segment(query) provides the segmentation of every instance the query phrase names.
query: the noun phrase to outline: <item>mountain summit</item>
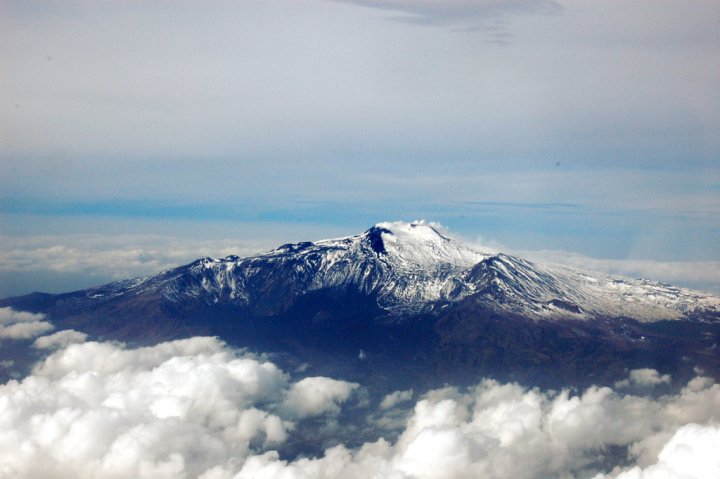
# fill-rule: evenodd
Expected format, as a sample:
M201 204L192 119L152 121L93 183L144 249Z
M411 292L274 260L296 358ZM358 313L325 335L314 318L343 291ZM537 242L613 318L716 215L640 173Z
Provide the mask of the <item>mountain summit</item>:
M720 299L705 294L646 280L630 280L576 271L564 267L538 265L514 256L487 253L442 235L430 224L423 222L381 222L361 234L343 238L283 245L276 249L251 257L202 258L188 265L143 278L113 283L77 294L79 301L98 304L128 297L150 296L176 307L222 304L278 312L311 292L342 289L374 297L381 309L396 315L437 309L471 296L491 310L519 314L531 319L588 319L602 317L623 317L645 322L674 319L713 319L720 313Z
M720 360L712 348L720 339L720 298L647 280L629 280L529 262L514 256L486 252L443 235L429 222L385 222L355 236L285 245L252 257L201 258L189 264L151 276L111 283L97 288L57 295L37 294L1 300L0 305L47 315L56 326L76 329L100 337L141 343L199 334L215 334L234 344L266 350L286 351L309 360L327 354L353 359L374 351L378 357L409 358L419 367L431 365L441 379L449 371L472 374L476 371L530 371L539 366L551 371L554 358L584 365L564 374L579 374L598 367L623 367L629 354L634 364L652 366L656 360L689 368L686 358L698 358L693 364L720 372Z

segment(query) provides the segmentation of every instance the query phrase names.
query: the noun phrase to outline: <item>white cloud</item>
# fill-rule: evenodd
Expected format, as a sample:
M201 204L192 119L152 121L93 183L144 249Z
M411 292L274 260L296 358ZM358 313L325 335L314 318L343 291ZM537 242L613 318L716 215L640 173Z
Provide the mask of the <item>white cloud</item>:
M326 413L335 414L340 413L340 405L348 400L353 391L360 385L323 377L313 377L303 379L292 386L283 405L289 411L299 418L318 415Z
M87 334L72 330L62 330L50 335L37 338L32 345L38 349L47 349L64 348L71 344L84 342L87 338Z
M388 409L392 408L398 404L411 400L413 396L413 391L411 388L410 390L396 391L385 396L379 405L381 409Z
M18 323L7 326L0 327L0 338L19 339L29 339L47 332L53 329L52 324L45 322L35 321L37 322Z
M246 256L277 246L269 240L198 240L156 235L89 235L0 236L0 270L9 272L48 271L60 273L76 273L120 279L154 273L189 262L203 256L222 257L230 255Z
M0 310L0 339L4 338L11 339L29 339L38 336L51 330L54 328L52 324L44 320L45 314L38 314L14 310L10 307L2 307Z
M668 478L701 479L720 477L720 457L717 453L720 449L720 425L707 425L689 424L678 429L671 438L663 447L658 457L657 463L645 468L636 466L613 477L617 479L663 479ZM598 475L596 479L611 477Z
M616 382L614 387L625 387L631 384L644 387L670 383L672 377L668 374L662 375L656 370L648 368L634 369L630 371L628 379Z
M452 388L431 392L418 402L403 432L394 444L382 439L353 451L341 445L328 449L322 458L282 461L273 451L248 458L238 473L219 477L249 478L280 477L290 479L311 477L340 478L388 477L417 479L483 477L508 478L571 477L591 477L598 469L598 461L609 446L627 447L638 468L654 471L652 464L675 467L692 459L697 454L707 454L716 443L712 431L703 430L710 445L703 448L689 447L698 431L687 425L692 422L711 423L716 414L712 409L720 405L720 387L703 378L694 381L677 394L654 399L647 397L618 394L608 388L592 387L579 396L566 391L551 393L525 389L515 384L502 384L488 380L482 382L473 390L464 394ZM706 471L713 471L717 460L703 458L698 461ZM687 429L694 431L688 439Z
M9 307L2 307L0 310L0 325L4 325L25 322L35 322L44 320L45 315L40 313L33 313L22 311L17 311Z
M232 467L253 451L260 452L283 443L294 426L292 419L323 412L335 412L357 385L324 378L308 378L291 385L287 375L272 363L250 355L239 356L218 339L197 337L134 349L111 343L88 342L68 345L52 354L34 368L32 374L21 381L11 381L0 387L0 477L97 477L195 477L216 467ZM44 345L56 347L67 341L83 339L73 330L42 338ZM297 403L300 399L307 399L309 404Z
M0 477L29 478L201 477L205 479L242 478L377 478L414 479L485 477L503 478L582 477L658 478L684 470L691 478L719 468L714 454L720 440L717 413L720 408L720 387L707 378L697 377L679 392L657 398L619 393L605 387L591 387L578 395L569 391L548 392L485 380L465 392L452 387L429 391L414 404L396 440L379 439L352 450L338 440L319 457L282 459L276 449L294 438L296 422L313 415L336 414L360 385L323 377L306 378L294 383L275 365L256 356L239 355L217 339L199 337L134 349L111 343L88 342L64 346L37 365L29 377L0 386ZM377 411L400 410L400 404L413 396L410 390L387 395ZM626 448L630 463L612 467L623 457L603 457L612 446ZM636 382L664 382L663 376L651 371L633 372ZM335 432L325 421L303 423L303 427ZM365 410L369 415L364 427L373 427L373 410Z

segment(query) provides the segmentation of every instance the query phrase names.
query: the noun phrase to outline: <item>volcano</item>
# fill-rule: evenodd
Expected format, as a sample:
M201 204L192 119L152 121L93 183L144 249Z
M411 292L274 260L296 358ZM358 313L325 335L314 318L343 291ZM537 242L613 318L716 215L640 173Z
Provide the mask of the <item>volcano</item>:
M75 329L96 338L142 345L197 335L214 335L234 346L275 353L291 366L309 368L319 373L379 382L399 381L408 385L438 386L446 382L470 383L481 376L541 385L609 383L638 367L651 367L671 374L681 382L699 368L709 375L720 378L720 357L715 346L720 340L720 298L648 280L618 278L556 266L536 264L516 256L487 252L445 236L429 222L384 222L352 237L284 245L253 257L201 258L191 263L150 276L120 281L89 289L61 294L38 293L0 300L0 306L45 315L57 329Z

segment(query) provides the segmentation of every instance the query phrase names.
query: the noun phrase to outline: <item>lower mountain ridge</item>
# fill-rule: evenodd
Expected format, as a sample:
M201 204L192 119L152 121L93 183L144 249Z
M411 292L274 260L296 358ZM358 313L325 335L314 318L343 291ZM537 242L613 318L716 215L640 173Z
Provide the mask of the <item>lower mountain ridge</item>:
M252 257L207 258L151 276L121 281L86 290L54 295L41 293L0 300L0 306L45 315L56 329L75 329L96 338L144 344L197 335L215 335L234 346L274 353L289 366L308 368L316 373L363 379L386 389L418 385L433 387L449 382L469 384L484 376L542 386L604 384L625 376L630 368L651 367L671 374L680 382L701 368L706 374L720 379L720 298L647 280L629 280L533 263L514 256L485 252L444 236L431 223L380 223L358 236L286 245Z

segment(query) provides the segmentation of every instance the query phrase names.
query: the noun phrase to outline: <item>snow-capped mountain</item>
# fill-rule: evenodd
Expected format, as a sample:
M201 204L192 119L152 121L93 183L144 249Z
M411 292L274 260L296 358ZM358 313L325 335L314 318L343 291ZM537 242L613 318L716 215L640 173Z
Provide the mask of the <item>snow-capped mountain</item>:
M278 297L296 297L314 291L332 288L349 288L361 293L376 296L380 307L389 311L421 310L437 302L456 300L472 292L469 285L462 277L463 273L489 256L466 245L443 236L428 223L380 223L360 235L344 238L284 245L268 252L247 258L232 256L220 259L202 258L188 265L144 278L110 284L100 288L88 291L88 295L96 299L151 292L156 292L169 301L177 303L189 300L198 300L209 304L230 303L242 306L251 306L276 301Z
M386 388L406 388L455 381L471 383L482 375L549 386L605 381L609 384L626 374L627 368L651 367L683 377L699 369L720 380L720 300L713 296L644 280L629 280L533 263L510 255L487 252L442 235L431 223L379 223L357 236L287 245L250 257L203 258L189 264L151 276L112 283L97 288L55 295L39 293L0 300L0 306L44 315L58 329L74 329L95 338L120 340L138 344L152 344L163 340L200 335L214 335L235 346L280 353L291 367L314 367L316 374L354 378ZM18 355L4 352L0 347L0 360L18 361Z
M519 314L532 319L588 319L602 317L621 317L644 321L714 318L720 311L720 299L701 293L645 280L630 280L571 270L563 267L538 265L514 256L488 253L444 236L431 223L378 223L360 235L337 239L284 245L268 252L247 258L232 256L220 259L203 258L188 265L144 278L114 283L87 291L85 297L96 302L124 296L153 295L171 303L227 304L275 313L290 305L296 298L315 291L342 288L375 297L379 307L395 315L439 309L469 297L495 311Z

